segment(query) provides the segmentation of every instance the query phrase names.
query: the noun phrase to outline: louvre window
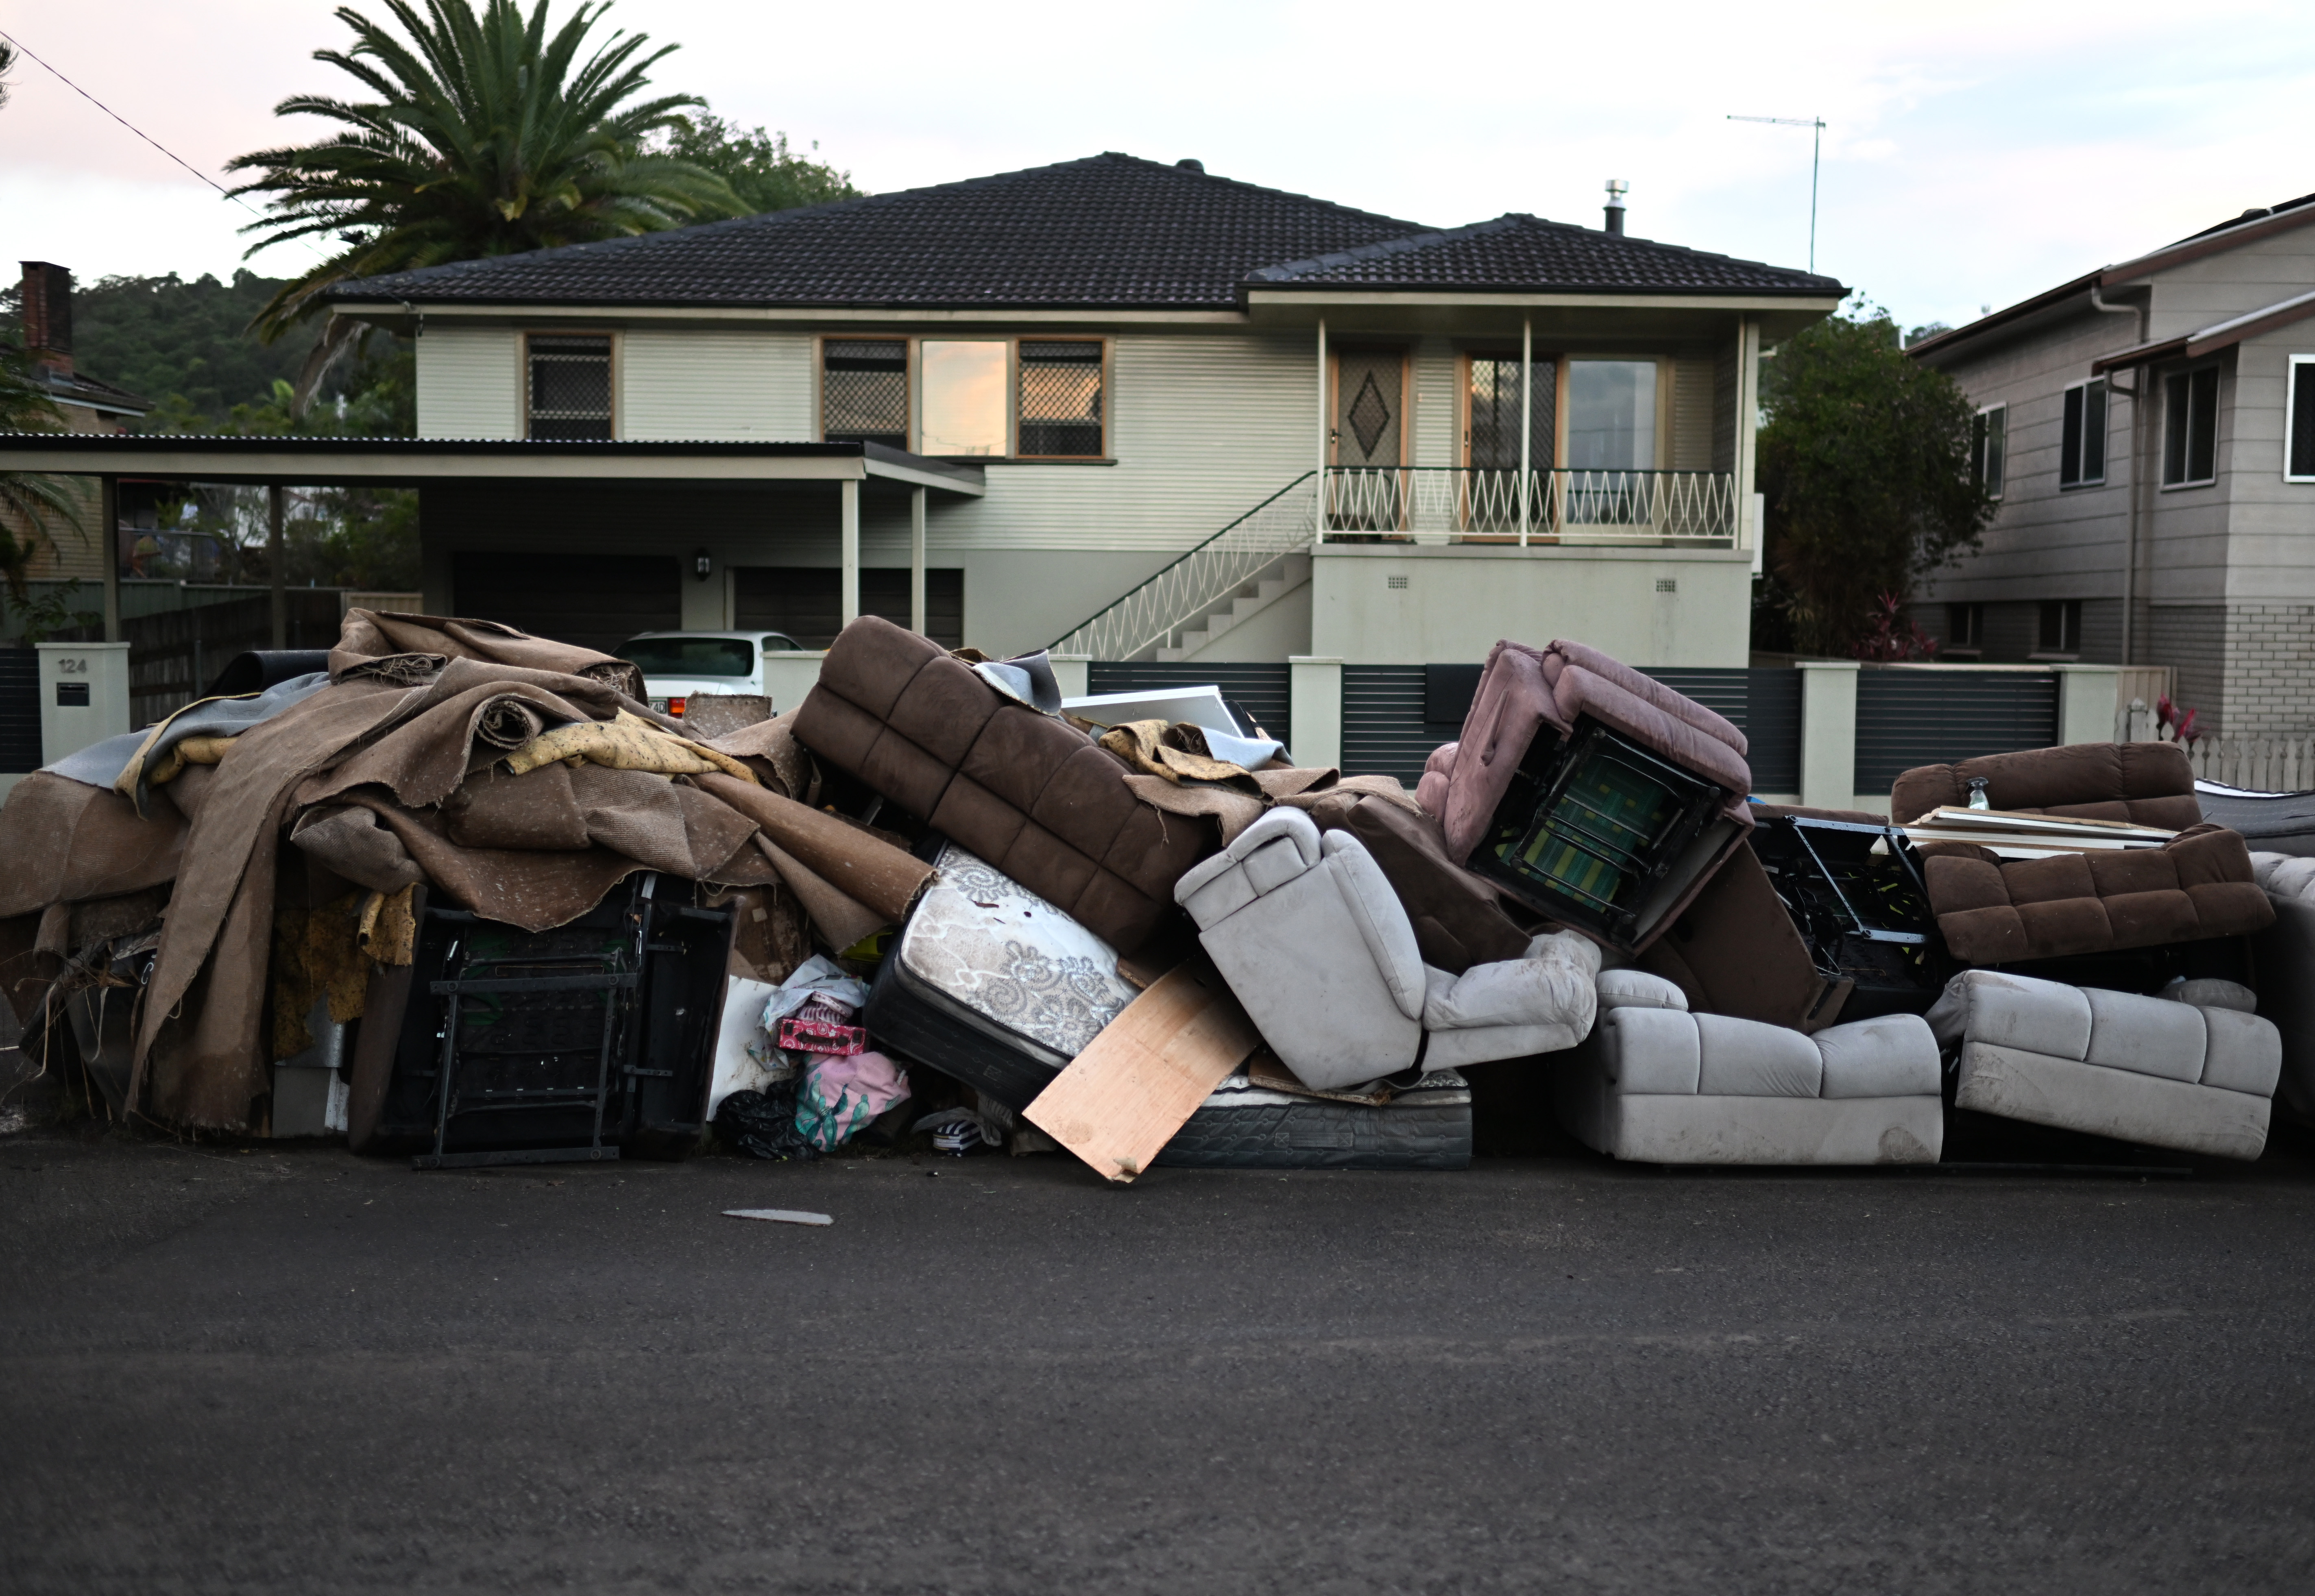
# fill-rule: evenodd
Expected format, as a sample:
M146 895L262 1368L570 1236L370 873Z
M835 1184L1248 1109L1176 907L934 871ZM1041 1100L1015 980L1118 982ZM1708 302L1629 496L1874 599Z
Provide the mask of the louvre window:
M829 441L873 442L905 449L909 423L908 345L903 340L827 340L823 344L822 437Z
M2059 474L2062 488L2103 483L2106 473L2107 391L2104 379L2098 379L2066 388L2063 397Z
M534 439L607 439L612 438L611 341L608 335L540 334L528 338L528 436Z
M1103 344L1099 341L1023 341L1018 347L1018 454L1024 457L1098 458L1104 455Z
M2287 395L2285 479L2297 482L2315 482L2315 355L2291 356Z
M2163 481L2166 487L2206 484L2215 480L2215 442L2219 371L2215 366L2196 370L2173 375L2166 379L2164 400L2165 444Z
M1972 437L1973 474L1979 484L1992 499L2002 497L2006 467L2006 405L1996 405L1979 412L1974 421Z
M1520 435L1521 363L1517 356L1473 356L1469 362L1469 403L1468 464L1477 469L1517 470L1521 461ZM1531 469L1543 470L1554 466L1556 428L1554 411L1557 386L1555 360L1544 359L1532 361L1534 390L1529 411L1529 463Z

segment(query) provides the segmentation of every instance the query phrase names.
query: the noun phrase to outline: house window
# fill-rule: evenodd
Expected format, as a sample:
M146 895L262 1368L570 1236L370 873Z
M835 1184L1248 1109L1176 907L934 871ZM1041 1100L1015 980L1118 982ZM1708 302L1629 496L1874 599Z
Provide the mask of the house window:
M829 340L822 342L822 438L829 441L872 442L906 449L908 441L908 346L904 340Z
M1468 361L1468 464L1476 469L1517 470L1521 458L1520 434L1521 362L1517 355L1473 355ZM1555 466L1556 363L1548 358L1531 361L1535 386L1529 409L1529 464L1532 469L1546 470Z
M532 439L605 439L612 438L611 341L608 335L535 334L528 339L528 434Z
M2165 431L2163 483L2166 487L2206 484L2215 481L2215 442L2219 371L2215 366L2170 376L2165 381L2164 418Z
M2102 377L2071 386L2064 390L2059 473L2061 488L2102 483L2105 478L2107 399L2107 385Z
M1002 341L924 341L920 344L923 417L920 452L927 456L1002 457L1008 453L1007 371L1009 347Z
M1654 361L1577 359L1570 362L1568 382L1567 466L1579 470L1651 470L1656 466L1657 366Z
M1018 345L1018 455L1030 457L1098 458L1104 455L1104 346L1099 341L1024 341Z
M1947 603L1947 634L1946 647L1953 651L1982 651L1983 644L1983 603Z
M2080 651L2081 600L2053 600L2041 602L2036 653L2043 655L2075 655Z
M2315 355L2294 355L2290 358L2286 407L2286 444L2285 481L2315 482Z
M1996 405L1979 411L1973 424L1972 439L1973 474L1977 483L1990 497L1999 499L2002 496L2006 466L2006 405Z

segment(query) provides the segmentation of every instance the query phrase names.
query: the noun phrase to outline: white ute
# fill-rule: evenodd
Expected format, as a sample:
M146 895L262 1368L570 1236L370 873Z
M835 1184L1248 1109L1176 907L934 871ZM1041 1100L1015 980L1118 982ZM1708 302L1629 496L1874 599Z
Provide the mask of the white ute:
M767 631L682 632L649 632L629 639L616 651L617 656L639 666L644 674L646 697L652 707L681 717L687 698L695 695L765 695L765 653L797 650L802 646L785 634Z

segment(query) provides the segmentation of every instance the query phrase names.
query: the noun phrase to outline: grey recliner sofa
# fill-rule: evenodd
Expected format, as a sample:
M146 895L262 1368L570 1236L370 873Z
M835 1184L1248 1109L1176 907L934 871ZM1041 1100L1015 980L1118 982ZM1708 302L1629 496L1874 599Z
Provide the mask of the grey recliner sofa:
M1325 833L1300 810L1281 808L1264 815L1224 849L1183 875L1175 893L1200 928L1201 942L1271 1048L1307 1086L1330 1090L1379 1079L1421 1065L1427 1071L1566 1049L1591 1030L1598 946L1570 931L1536 936L1521 958L1478 964L1457 976L1424 964L1407 913L1362 842L1347 830Z
M1943 1045L1956 1049L1956 1107L2190 1153L2254 1160L2264 1148L2281 1064L2281 1046L2275 1024L2244 1007L2255 999L2231 981L2184 982L2173 998L2077 987L1982 969L1956 975L1925 1017Z
M1554 1061L1554 1105L1564 1125L1583 1143L1619 1159L1664 1164L1865 1165L1935 1163L1942 1150L1943 1122L1937 1043L1920 1016L1901 1013L1827 1028L1813 1033L1725 1015L1691 1013L1679 987L1661 977L1629 969L1604 971L1598 979L1600 1013L1594 1031L1582 1044Z

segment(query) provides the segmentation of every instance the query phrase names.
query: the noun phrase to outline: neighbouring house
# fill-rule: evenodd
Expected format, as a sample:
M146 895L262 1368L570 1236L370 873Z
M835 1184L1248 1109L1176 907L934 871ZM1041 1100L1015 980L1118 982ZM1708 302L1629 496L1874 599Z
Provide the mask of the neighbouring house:
M1924 584L1914 611L1948 659L2089 661L2171 668L2179 702L2198 708L2206 728L2249 737L2315 727L2315 194L2244 215L2116 265L2104 267L1965 326L1914 343L1911 355L1955 377L1979 407L1975 466L2000 504L1979 552Z
M21 346L7 351L21 361L25 373L46 391L67 431L82 434L121 434L153 408L153 403L75 368L70 270L47 262L21 262ZM93 536L80 540L68 533L51 545L42 547L27 568L33 579L98 579L102 566L102 545ZM99 510L93 497L88 519L93 527Z
M974 469L975 492L868 492L850 513L829 494L714 483L427 487L421 517L429 604L543 626L578 612L599 635L657 626L764 626L822 644L856 607L909 622L914 518L921 516L924 629L998 652L1051 645L1101 659L1276 663L1295 656L1399 663L1479 661L1497 637L1573 634L1646 665L1744 666L1755 536L1751 474L1759 350L1837 306L1843 289L1831 279L1516 214L1447 232L1171 164L1109 154L1042 168L626 239L416 270L341 286L337 310L417 337L418 430L426 439L848 443Z

